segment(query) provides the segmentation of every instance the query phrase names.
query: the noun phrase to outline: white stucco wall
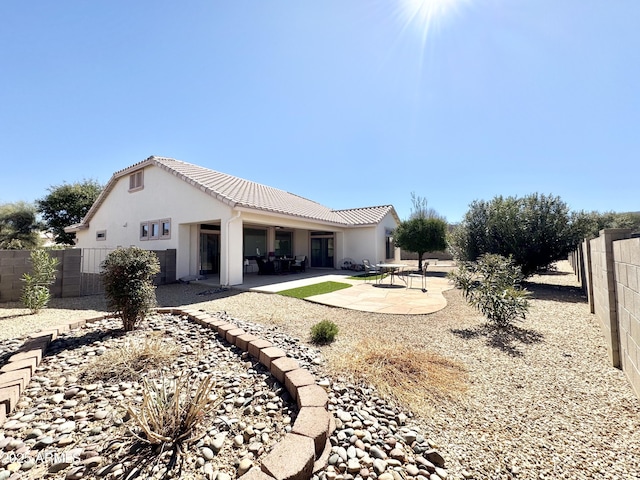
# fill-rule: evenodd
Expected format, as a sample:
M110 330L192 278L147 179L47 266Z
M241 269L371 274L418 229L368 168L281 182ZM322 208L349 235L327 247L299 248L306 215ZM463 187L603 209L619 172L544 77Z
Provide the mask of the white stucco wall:
M223 225L233 214L231 208L158 167L149 166L144 169L144 189L129 193L129 176L124 176L117 181L92 219L88 229L77 232L77 246L83 248L110 248L134 246L150 250L177 249L177 277L198 273L198 223L219 223ZM140 240L140 223L144 221L162 220L167 218L171 220L171 235L170 239ZM96 241L96 232L106 230L106 241Z
M353 259L357 263L361 263L362 259L367 259L374 263L381 261L400 260L399 249L394 249L394 258L386 258L386 247L385 242L387 230L393 230L397 227L397 223L393 215L387 214L379 224L375 226L359 227L350 228L345 230L345 256Z

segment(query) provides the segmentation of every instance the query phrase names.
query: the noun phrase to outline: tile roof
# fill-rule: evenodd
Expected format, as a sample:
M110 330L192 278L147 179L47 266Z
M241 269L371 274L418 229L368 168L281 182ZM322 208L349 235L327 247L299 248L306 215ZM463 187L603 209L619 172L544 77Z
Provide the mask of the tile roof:
M101 195L87 214L81 225L88 222L118 179L140 168L152 165L161 168L231 207L242 207L345 226L360 226L378 224L386 214L391 212L397 220L397 216L392 205L342 210L333 210L318 203L286 191L192 164L170 158L152 156L143 161L114 173Z

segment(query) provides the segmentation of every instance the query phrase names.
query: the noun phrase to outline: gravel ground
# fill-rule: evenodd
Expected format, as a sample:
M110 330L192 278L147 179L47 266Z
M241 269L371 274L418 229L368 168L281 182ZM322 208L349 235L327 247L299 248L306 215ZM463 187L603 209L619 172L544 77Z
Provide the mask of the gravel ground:
M566 262L560 262L557 274L533 277L527 286L533 293L530 312L526 320L508 333L498 334L486 328L482 316L467 305L457 290L445 292L448 307L434 314L417 316L385 315L339 309L275 295L231 291L223 294L197 295L207 288L195 285L167 285L158 289L158 302L164 306L190 305L212 312L225 311L235 317L275 327L308 342L310 326L327 318L339 324L340 333L335 343L321 349L328 361L348 354L355 343L373 336L381 342L395 341L434 352L463 364L468 373L468 389L463 396L435 405L431 414L417 419L445 457L450 477L461 478L465 474L478 479L520 478L525 479L563 478L572 479L640 479L640 405L622 372L609 366L607 354L596 318L588 312L588 307ZM25 310L9 304L0 305L0 338L14 338L57 323L62 319L81 318L104 312L104 301L97 296L77 299L54 299L48 309L35 316L25 315Z

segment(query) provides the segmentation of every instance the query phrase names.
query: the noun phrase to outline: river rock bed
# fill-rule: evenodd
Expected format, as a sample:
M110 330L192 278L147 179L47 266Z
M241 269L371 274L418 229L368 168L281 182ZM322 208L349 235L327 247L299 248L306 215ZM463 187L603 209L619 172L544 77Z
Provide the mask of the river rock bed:
M298 412L283 387L258 363L205 328L178 316L158 315L143 323L137 331L122 335L118 333L121 323L116 319L106 319L65 334L52 343L15 412L0 430L0 480L27 478L124 478L133 469L138 478L161 478L167 471L168 452L136 466L126 455L132 439L127 433L132 424L123 405L127 403L140 404L142 381L82 382L82 370L88 363L135 337L141 341L155 335L179 347L180 353L172 365L161 369L167 379L186 369L194 380L214 373L222 390L217 393L224 400L215 416L206 426L203 438L186 451L180 478L201 478L229 480L260 464L260 460L291 427ZM352 384L346 379L332 379L324 373L323 360L319 351L271 327L235 319L222 311L211 315L234 323L248 332L269 340L313 373L329 395L329 409L334 415L336 429L331 436L326 466L313 475L313 480L438 480L448 478L444 462L434 443L413 425L411 415L366 386ZM21 346L22 339L0 342L0 355L7 357Z

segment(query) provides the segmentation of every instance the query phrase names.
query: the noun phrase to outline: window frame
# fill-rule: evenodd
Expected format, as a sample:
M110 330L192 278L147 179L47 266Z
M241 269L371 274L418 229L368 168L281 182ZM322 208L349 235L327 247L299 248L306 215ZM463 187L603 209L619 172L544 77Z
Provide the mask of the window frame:
M105 229L101 230L97 230L96 233L96 241L106 241L107 237L107 230Z
M155 221L149 221L149 239L152 240L158 240L160 237L160 224L158 220L153 220ZM155 229L155 233L154 235L154 231Z
M159 232L159 238L162 239L170 239L171 237L171 219L169 218L166 218L159 220L160 229ZM165 235L165 231L164 227L166 223L168 225L167 232Z
M149 226L149 222L147 221L145 222L140 222L140 224L139 237L140 241L148 241L150 237L149 234L150 233ZM143 230L144 228L145 230L144 231L146 231L146 235L143 235Z
M139 169L129 175L129 187L128 191L133 192L141 190L144 188L144 169Z

